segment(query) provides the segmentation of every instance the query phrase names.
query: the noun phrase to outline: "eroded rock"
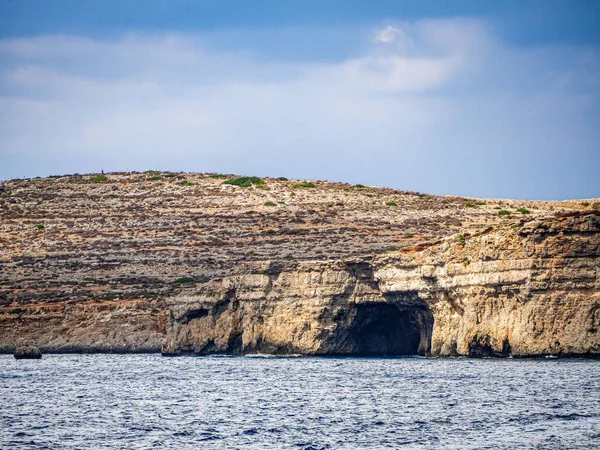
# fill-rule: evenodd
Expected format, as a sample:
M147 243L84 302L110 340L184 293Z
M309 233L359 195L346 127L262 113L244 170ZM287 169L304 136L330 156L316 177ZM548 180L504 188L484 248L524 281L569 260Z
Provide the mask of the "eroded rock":
M107 182L91 183L88 175L4 182L0 191L0 351L9 352L21 338L33 343L45 352L159 352L174 354L250 353L348 355L396 355L407 354L496 356L574 355L593 356L600 355L600 213L594 208L598 201L528 202L437 197L378 188L354 187L346 184L317 182L315 188L297 188L295 182L269 179L260 188L223 185L223 179L206 174L133 174L107 174ZM513 211L510 216L497 216L498 208ZM524 206L530 214L516 212Z
M32 346L20 346L16 347L13 354L16 359L41 359L42 355L38 347Z

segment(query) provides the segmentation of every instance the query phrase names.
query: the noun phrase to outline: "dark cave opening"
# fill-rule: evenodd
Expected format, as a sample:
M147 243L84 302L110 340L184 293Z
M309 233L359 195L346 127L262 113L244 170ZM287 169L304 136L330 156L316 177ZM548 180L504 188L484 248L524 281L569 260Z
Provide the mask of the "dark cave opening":
M420 350L422 337L423 326L427 325L426 315L427 311L418 309L401 309L394 305L385 303L358 305L355 319L353 324L356 329L356 341L358 354L365 355L414 355L427 352L429 348L424 351Z
M423 305L398 305L380 302L382 303L373 303L356 304L339 319L337 330L328 343L326 353L333 354L363 356L427 355L430 351L433 326L433 316L430 310Z

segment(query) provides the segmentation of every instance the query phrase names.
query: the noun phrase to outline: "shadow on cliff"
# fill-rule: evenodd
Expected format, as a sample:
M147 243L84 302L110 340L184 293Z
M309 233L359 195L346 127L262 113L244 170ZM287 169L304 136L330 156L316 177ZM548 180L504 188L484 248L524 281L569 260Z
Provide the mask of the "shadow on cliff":
M433 316L427 305L415 296L411 296L410 302L402 301L396 296L390 296L387 302L379 302L356 304L338 310L330 317L335 324L335 330L324 337L322 345L317 353L324 355L383 356L418 355L426 355L430 353L433 324Z

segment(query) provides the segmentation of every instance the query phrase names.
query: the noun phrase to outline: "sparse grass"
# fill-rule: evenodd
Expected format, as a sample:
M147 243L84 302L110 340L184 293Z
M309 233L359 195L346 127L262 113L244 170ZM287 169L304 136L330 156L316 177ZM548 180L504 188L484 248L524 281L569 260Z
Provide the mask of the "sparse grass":
M312 182L301 182L303 183L299 183L293 184L294 189L295 188L314 188L317 186Z
M503 209L501 209L498 211L498 215L501 216L510 216L511 214L512 213L508 211Z
M467 207L472 208L480 206L486 205L486 202L480 201L476 201L478 202L468 202L464 205Z
M458 244L464 247L466 243L466 239L464 234L461 234L457 235L457 240Z
M175 283L180 284L186 284L193 283L194 281L194 279L189 277L180 277L175 280Z
M530 211L527 209L523 207L519 208L515 210L519 212L522 214L530 214Z
M35 228L38 230L43 230L45 228L44 224L39 223L35 225Z
M387 207L388 206L393 207L397 206L397 203L394 201L389 201L385 203Z
M212 173L214 174L210 174L210 178L217 179L224 179L228 178L228 175L217 173Z
M98 175L91 177L89 180L94 183L98 183L107 181L108 179L108 177L104 175Z
M269 200L270 201L267 201L263 204L266 206L276 206L276 202L275 204L274 202Z
M254 176L249 177L245 176L243 177L239 177L228 180L222 183L224 184L237 186L242 187L249 187L253 185L257 186L265 184L264 180L258 177Z

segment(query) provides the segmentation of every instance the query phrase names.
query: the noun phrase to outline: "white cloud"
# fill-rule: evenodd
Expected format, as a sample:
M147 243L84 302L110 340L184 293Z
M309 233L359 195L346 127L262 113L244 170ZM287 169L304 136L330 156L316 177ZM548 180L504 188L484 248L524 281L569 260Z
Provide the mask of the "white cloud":
M502 151L507 157L544 151L562 158L564 149L553 144L567 131L580 148L569 151L589 152L589 141L599 133L576 122L598 113L597 86L573 92L572 85L579 79L596 79L589 72L589 59L598 65L598 55L586 53L587 62L572 65L567 72L551 56L541 63L533 53L508 49L495 42L482 23L471 21L426 21L384 27L371 33L372 41L362 54L336 61L275 61L245 52L211 50L201 35L129 35L120 39L106 40L66 36L35 37L0 41L0 157L3 161L0 177L94 170L164 168L186 170L239 172L340 179L445 193L516 195L502 190L502 177L480 171ZM559 50L562 55L578 62L576 50ZM519 142L527 142L527 148L518 149Z
M386 26L386 27L379 29L376 31L374 40L375 42L390 43L397 41L400 38L405 36L401 29L393 26Z

